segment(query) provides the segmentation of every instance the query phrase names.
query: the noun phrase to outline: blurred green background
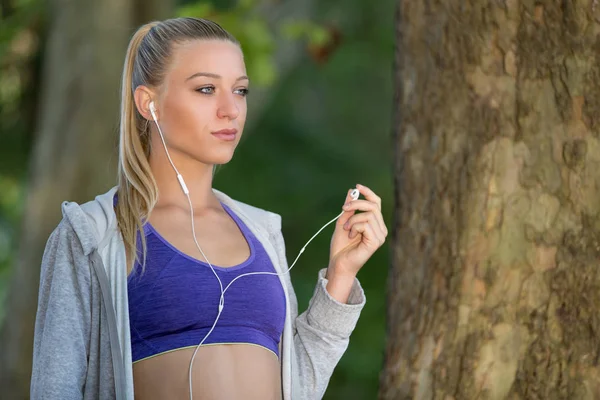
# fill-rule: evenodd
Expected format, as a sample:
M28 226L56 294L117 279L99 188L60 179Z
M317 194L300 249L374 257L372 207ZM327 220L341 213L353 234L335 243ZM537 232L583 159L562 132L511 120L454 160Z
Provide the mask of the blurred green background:
M293 260L302 246L320 227L339 213L347 190L360 182L382 196L384 217L390 230L393 204L391 166L393 144L391 139L393 31L394 1L335 0L324 2L302 0L286 1L178 1L172 14L207 17L217 21L241 40L252 85L248 99L249 113L246 131L232 161L218 169L213 186L237 199L282 214L288 260ZM40 74L46 48L45 28L54 3L35 0L1 1L0 38L0 324L6 323L6 293L15 259L28 184L31 151L36 139L35 134ZM378 376L383 360L385 320L385 283L389 262L389 244L385 244L358 274L367 296L367 303L347 351L333 375L325 399L371 399L377 396ZM291 272L301 312L305 309L314 289L317 271L326 265L333 225L329 225L308 247Z

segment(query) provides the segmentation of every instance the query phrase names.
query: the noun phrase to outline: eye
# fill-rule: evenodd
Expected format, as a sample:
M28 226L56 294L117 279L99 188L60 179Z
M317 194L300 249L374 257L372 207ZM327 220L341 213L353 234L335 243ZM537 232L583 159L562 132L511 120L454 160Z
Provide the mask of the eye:
M215 89L215 87L213 86L204 86L206 87L202 87L195 90L198 92L204 94L213 94Z
M242 96L245 97L248 95L249 91L249 89L247 88L239 88L241 89L236 89L235 92L236 92Z

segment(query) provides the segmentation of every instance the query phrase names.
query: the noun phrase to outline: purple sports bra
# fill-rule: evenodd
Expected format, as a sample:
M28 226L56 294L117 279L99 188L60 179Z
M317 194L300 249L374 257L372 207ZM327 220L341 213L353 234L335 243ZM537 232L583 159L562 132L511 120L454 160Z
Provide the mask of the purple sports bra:
M165 352L198 345L210 329L217 315L220 292L219 284L208 264L180 252L162 237L150 224L146 223L144 227L147 243L146 271L141 274L141 267L137 262L128 278L128 294L132 356L134 362ZM279 357L278 347L286 316L285 295L278 276L261 274L240 277L225 292L225 306L214 329L202 345L242 343L260 346L269 350ZM250 257L239 265L225 268L213 265L225 288L234 278L241 274L261 271L276 272L267 253L260 242L240 219L229 207L220 203L237 224L249 245Z

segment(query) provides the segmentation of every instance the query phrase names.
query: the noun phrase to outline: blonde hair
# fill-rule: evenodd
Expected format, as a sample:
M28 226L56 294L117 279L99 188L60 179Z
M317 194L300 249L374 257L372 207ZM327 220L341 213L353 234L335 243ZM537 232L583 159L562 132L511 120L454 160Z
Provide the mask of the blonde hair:
M209 20L187 17L182 17L148 23L140 27L132 37L127 48L122 77L118 181L116 215L118 226L124 241L128 273L136 261L141 263L144 270L146 255L146 244L145 235L140 235L142 260L137 245L137 232L143 232L143 224L156 204L158 196L158 188L151 171L148 159L151 151L148 121L138 112L134 99L134 91L139 85L158 86L163 82L168 65L173 45L192 40L225 40L239 45L238 41L218 24Z

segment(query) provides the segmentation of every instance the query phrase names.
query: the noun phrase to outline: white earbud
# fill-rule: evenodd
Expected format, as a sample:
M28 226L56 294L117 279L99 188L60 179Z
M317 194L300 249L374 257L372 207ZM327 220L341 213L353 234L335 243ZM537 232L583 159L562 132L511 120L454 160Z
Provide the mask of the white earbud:
M176 173L178 180L183 191L185 195L189 195L189 191L182 176L177 169L173 163L169 154L167 148L162 131L159 124L158 125L158 120L156 114L156 109L155 105L152 100L149 104L149 109L159 131L159 134L168 158L172 166Z
M357 200L359 196L360 193L358 189L354 189L351 193L351 197L353 200Z
M153 118L155 122L157 122L156 111L156 109L153 101L151 101L149 105L150 111Z

